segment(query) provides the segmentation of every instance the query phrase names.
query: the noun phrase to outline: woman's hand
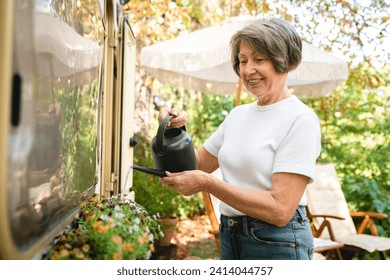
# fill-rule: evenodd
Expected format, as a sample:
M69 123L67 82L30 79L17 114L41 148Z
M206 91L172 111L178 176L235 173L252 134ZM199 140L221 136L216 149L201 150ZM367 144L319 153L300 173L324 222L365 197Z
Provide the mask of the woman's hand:
M162 108L160 111L158 118L159 124L165 117L170 116L174 116L168 123L167 127L175 128L179 128L183 126L187 123L188 120L185 112L181 112L181 111L175 108Z
M206 184L208 184L211 175L202 171L198 170L190 170L186 171L174 173L166 172L167 176L165 177L161 177L160 180L164 185L171 189L177 190L184 195L188 196L193 194L204 190Z

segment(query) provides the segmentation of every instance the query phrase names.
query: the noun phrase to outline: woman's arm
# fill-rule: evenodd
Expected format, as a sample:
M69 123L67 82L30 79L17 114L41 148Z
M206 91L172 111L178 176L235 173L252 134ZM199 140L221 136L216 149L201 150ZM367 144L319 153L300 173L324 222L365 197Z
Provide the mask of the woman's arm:
M220 181L213 180L205 186L204 190L209 192L234 208L248 215L261 220L281 227L287 224L291 219L298 206L300 200L308 184L309 178L303 175L288 173L275 173L272 178L272 185L270 191L248 189L230 185Z
M211 154L203 147L201 147L196 153L196 159L198 167L198 169L203 171L207 173L211 173L215 171L215 170L219 168L218 159Z
M211 175L200 170L195 170L191 171L186 171L178 173L168 173L168 176L160 179L162 183L173 189L177 190L185 195L191 195L200 191L207 191L234 208L250 216L280 227L285 226L291 219L298 206L300 200L310 179L303 175L288 173L275 173L272 178L272 185L270 191L248 189L226 183L218 179ZM213 166L208 164L207 166Z

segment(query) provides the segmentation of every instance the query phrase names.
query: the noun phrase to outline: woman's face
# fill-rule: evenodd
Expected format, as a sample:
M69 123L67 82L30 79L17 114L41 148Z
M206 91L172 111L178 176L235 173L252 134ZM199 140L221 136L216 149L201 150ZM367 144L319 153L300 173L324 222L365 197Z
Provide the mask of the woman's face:
M258 98L259 105L266 105L274 103L288 97L288 92L286 84L287 73L277 73L270 60L269 60L263 55L253 50L247 42L243 41L240 46L240 50L238 55L239 61L239 73L243 83L247 90L253 94Z

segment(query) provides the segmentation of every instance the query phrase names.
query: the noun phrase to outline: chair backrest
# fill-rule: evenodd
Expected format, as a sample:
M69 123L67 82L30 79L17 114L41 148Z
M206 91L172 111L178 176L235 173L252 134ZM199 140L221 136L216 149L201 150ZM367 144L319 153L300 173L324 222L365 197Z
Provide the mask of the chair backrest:
M357 234L355 225L350 215L349 209L337 175L336 170L333 164L328 163L326 164L317 164L315 177L313 182L308 185L306 192L308 200L308 207L312 215L332 215L345 218L344 220L332 219L328 219L332 225L333 232L337 241L346 236L355 235ZM313 221L317 227L322 223L323 218L314 218ZM320 238L330 239L328 231L324 231Z

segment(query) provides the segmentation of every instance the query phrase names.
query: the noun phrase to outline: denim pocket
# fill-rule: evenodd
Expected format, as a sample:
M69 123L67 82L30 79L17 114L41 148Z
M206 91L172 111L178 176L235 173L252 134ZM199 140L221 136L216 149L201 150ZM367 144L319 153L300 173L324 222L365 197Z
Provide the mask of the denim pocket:
M295 260L299 258L299 255L297 251L297 247L294 236L293 231L291 227L286 227L282 228L267 224L255 223L248 228L248 242L245 246L245 258L250 259L286 260Z
M313 240L312 231L311 231L309 222L305 219L301 222L292 222L291 224L293 229L294 235L295 235L297 240L300 244L310 248L311 247L313 247Z
M256 222L251 225L250 224L249 233L252 238L258 242L262 243L263 245L279 247L285 247L296 248L296 243L295 236L293 230L290 226L280 227L264 223L256 223Z

